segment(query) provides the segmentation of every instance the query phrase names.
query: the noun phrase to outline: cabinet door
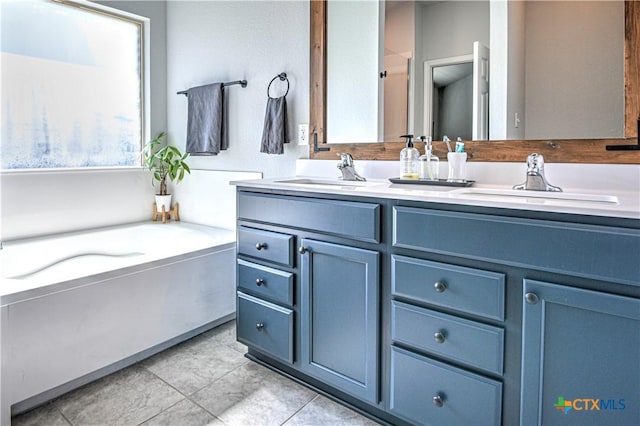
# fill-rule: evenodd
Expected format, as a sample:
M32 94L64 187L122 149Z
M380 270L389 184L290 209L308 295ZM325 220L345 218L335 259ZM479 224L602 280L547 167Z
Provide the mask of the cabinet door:
M378 403L378 365L379 253L367 250L303 239L301 243L301 291L301 368L307 373L335 387L373 403Z
M631 298L529 280L525 280L524 287L525 301L523 305L523 338L521 412L521 425L555 424L560 425L640 425L640 300Z

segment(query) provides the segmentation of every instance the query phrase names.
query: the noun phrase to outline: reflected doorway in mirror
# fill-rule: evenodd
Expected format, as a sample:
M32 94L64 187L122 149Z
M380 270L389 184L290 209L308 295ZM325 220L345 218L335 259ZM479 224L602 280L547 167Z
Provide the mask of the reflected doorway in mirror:
M489 82L489 48L476 41L473 45L473 54L426 61L424 63L424 124L423 133L435 140L442 140L445 134L465 140L488 140Z

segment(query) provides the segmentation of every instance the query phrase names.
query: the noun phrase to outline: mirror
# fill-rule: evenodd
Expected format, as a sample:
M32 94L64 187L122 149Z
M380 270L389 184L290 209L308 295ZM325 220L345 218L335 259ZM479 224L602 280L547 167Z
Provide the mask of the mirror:
M400 141L400 134L432 136L440 140L444 134L466 140L506 139L622 137L624 104L624 1L495 2L413 0L378 2L347 2L330 0L327 3L327 139L333 143L359 141ZM481 64L487 68L486 84L478 73L449 90L444 104L449 110L467 113L464 128L472 129L472 122L480 122L483 132L458 133L461 126L434 122L433 97L443 90L433 85L432 70L447 63L486 61ZM495 75L487 76L492 54L497 65ZM484 99L470 96L484 83ZM473 57L478 42L484 48L482 57ZM489 135L489 109L494 110L495 115ZM434 125L444 125L440 136L434 134ZM499 89L489 97L489 87L495 85Z
M638 101L638 34L637 22L640 8L632 2L624 2L624 13L626 17L625 48L634 54L624 54L625 96L624 133L629 140L600 135L593 132L577 139L562 135L532 136L532 140L525 140L523 135L505 136L491 142L473 142L468 144L471 161L522 161L530 152L537 151L545 155L550 161L571 162L632 163L639 163L637 152L625 152L605 151L604 146L608 144L633 144L637 133ZM316 135L321 147L335 147L334 151L348 149L356 158L367 159L395 159L403 144L395 142L372 143L363 139L350 141L347 146L337 146L325 135L326 123L327 90L326 71L327 28L326 23L326 1L311 1L311 44L312 48L311 65L311 129ZM336 154L319 151L311 147L310 158L332 158ZM493 64L492 73L494 74L502 68ZM434 149L442 151L442 146L436 143ZM492 92L491 98L501 94ZM496 2L503 4L520 2ZM510 137L514 137L514 141L506 141ZM546 66L551 71L554 66ZM492 115L491 124L496 119ZM590 139L595 136L603 139ZM624 135L621 129L619 137Z
M472 61L476 42L485 47L489 44L489 1L453 1L411 0L372 2L329 0L327 6L327 139L335 144L357 141L399 141L402 134L433 136L432 95L439 93L432 84L431 68L450 62ZM483 75L475 74L468 81L468 105L462 105L463 98L452 104L454 88L448 90L446 106L454 110L469 111L467 128L471 129L472 112L485 115L472 117L474 121L482 120L482 129L488 129L488 105L472 107L472 88L484 82L475 79L488 78L488 73ZM457 133L459 125L443 129L449 135L471 139L471 135ZM487 46L486 56L476 60L486 60L485 68L488 72L489 55ZM488 139L488 131L473 138ZM485 99L477 98L476 102L489 101L485 92ZM488 82L482 87L488 89Z

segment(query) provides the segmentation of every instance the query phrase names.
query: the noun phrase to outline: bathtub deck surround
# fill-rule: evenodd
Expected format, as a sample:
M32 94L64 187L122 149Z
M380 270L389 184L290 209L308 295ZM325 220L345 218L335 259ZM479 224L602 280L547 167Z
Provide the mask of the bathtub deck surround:
M155 353L234 317L235 270L233 263L235 252L235 232L230 230L180 222L168 225L146 222L81 232L5 242L0 258L3 265L0 296L2 362L1 366L2 424L6 424L12 405L15 412L25 410ZM45 363L41 354L47 354Z

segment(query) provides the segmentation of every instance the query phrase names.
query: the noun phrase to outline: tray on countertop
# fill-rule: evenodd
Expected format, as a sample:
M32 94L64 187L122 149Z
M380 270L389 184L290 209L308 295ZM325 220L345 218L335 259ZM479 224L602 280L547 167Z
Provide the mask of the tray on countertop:
M462 180L450 181L446 179L433 180L423 179L403 179L399 178L389 178L389 181L396 184L406 184L425 185L440 186L463 187L468 187L472 186L476 182L473 180Z

